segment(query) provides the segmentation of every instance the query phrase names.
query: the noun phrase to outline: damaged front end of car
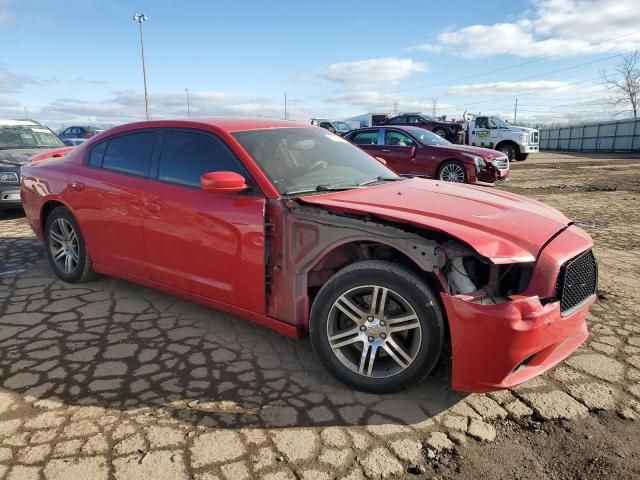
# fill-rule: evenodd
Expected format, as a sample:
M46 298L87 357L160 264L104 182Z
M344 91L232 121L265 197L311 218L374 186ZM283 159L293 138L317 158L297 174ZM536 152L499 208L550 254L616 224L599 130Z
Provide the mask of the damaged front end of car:
M591 251L592 239L575 227L568 227L549 240L534 260L518 258L495 261L478 253L471 243L443 232L360 214L353 214L307 205L299 200L290 199L267 204L266 259L267 314L297 326L300 337L307 333L310 307L317 292L337 271L354 262L371 259L385 259L404 265L419 274L432 289L439 293L450 334L452 368L452 389L479 392L512 387L550 368L574 351L588 337L584 318L595 299L595 279L580 293L584 297L569 310L562 308L562 267L576 257Z

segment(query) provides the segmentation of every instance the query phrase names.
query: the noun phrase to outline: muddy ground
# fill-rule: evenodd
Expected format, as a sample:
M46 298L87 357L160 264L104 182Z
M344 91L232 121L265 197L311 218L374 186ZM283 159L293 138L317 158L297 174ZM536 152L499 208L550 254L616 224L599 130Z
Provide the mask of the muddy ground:
M630 155L584 155L543 153L512 165L511 181L498 187L548 202L576 221L594 237L600 268L600 297L589 316L590 339L563 364L511 391L469 396L450 391L446 360L424 384L400 394L380 396L357 393L334 381L318 364L307 341L295 342L242 320L123 281L103 278L77 286L57 281L44 259L42 250L21 214L11 214L0 221L0 479L212 479L455 478L589 479L640 478L640 159Z

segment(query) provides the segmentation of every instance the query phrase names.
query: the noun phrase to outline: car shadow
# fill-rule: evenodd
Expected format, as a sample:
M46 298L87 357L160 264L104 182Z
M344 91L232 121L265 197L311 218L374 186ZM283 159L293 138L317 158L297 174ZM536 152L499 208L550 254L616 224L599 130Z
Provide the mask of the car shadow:
M444 358L431 376L421 384L400 393L375 395L355 391L333 379L314 357L309 340L295 341L239 318L124 281L105 277L83 284L67 284L56 279L34 237L0 239L0 249L8 241L22 240L22 271L0 276L0 280L9 295L0 298L0 377L4 388L17 393L37 408L92 406L128 411L144 409L151 415L170 417L196 425L231 429L395 424L429 426L433 417L462 401L466 395L450 391L449 359Z

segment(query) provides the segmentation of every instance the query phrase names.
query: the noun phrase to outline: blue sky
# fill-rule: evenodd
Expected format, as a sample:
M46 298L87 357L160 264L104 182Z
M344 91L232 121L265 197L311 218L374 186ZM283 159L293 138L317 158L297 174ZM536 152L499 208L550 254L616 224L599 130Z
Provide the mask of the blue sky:
M142 11L150 18L144 28L151 115L155 118L186 116L185 88L189 88L193 115L259 115L283 117L283 92L288 92L290 117L306 121L313 116L343 118L367 112L429 111L436 97L437 113L459 118L465 110L500 114L511 119L516 96L520 105L519 118L526 121L561 121L611 116L617 110L605 103L609 96L599 80L601 69L612 73L622 54L640 47L640 13L635 0L577 0L469 1L396 3L385 1L243 1L233 2L146 0L0 0L0 117L16 118L25 114L53 125L93 122L111 124L140 119L144 115L139 33L131 15Z

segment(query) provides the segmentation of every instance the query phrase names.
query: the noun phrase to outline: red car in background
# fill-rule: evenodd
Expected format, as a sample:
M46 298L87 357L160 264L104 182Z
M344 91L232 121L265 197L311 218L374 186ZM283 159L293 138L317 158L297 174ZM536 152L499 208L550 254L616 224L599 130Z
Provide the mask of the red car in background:
M574 351L587 337L585 318L596 297L597 269L590 238L557 210L525 197L471 186L400 177L380 162L342 138L320 128L283 120L221 118L140 122L116 127L57 158L49 157L22 167L21 196L30 226L45 244L50 266L59 278L71 283L86 281L101 273L130 280L236 314L295 338L308 335L319 360L336 378L357 389L378 393L396 391L422 380L432 370L450 341L453 389L482 392L514 386L552 367Z
M398 126L412 126L421 128L432 132L439 136L444 138L454 143L463 144L465 133L463 124L456 122L448 122L438 120L428 115L417 113L408 113L395 116L388 119L381 123L381 125Z
M382 126L354 130L343 136L373 156L384 159L389 167L401 175L438 179L444 181L482 185L492 185L497 181L506 179L509 174L509 160L503 153L488 149L453 144L433 133L417 127L396 126Z

